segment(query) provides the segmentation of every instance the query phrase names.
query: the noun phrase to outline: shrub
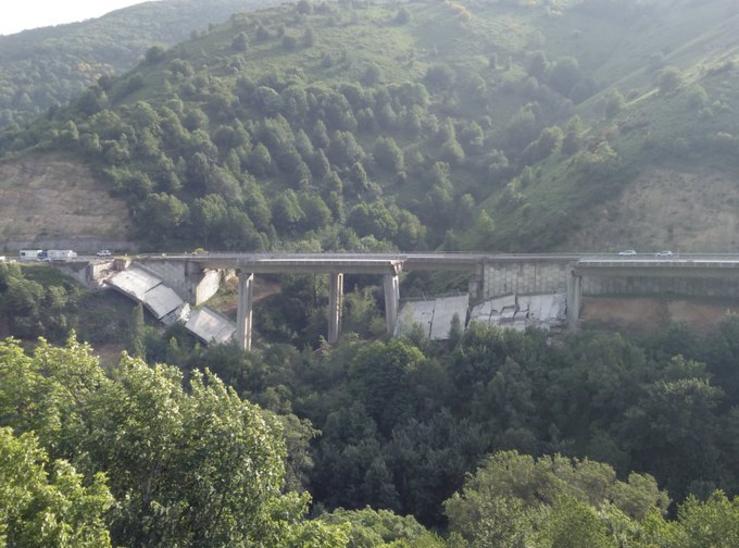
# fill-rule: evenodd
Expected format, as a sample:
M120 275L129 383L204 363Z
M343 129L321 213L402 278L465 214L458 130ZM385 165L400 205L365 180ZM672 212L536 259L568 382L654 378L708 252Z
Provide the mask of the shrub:
M657 79L657 83L660 93L664 95L674 92L682 86L683 82L683 75L676 67L667 67L659 72Z
M402 152L392 137L379 137L375 144L374 155L376 160L380 166L394 173L398 173L404 169L404 161Z
M246 32L241 32L236 35L232 41L232 45L231 46L234 51L243 52L247 51L248 47L248 38Z
M289 34L285 34L282 39L282 45L286 50L291 51L297 49L298 43L297 38Z
M152 65L161 62L165 57L165 49L159 46L153 46L147 50L145 56L145 60L146 64Z

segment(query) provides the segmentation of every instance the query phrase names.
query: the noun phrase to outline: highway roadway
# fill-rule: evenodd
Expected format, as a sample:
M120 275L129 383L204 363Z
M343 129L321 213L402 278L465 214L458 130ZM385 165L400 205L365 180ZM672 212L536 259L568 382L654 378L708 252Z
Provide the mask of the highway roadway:
M152 253L110 257L82 256L66 261L72 263L108 261L117 258L139 261L195 262L209 268L244 268L256 273L300 271L318 272L381 273L389 270L404 271L440 270L473 271L482 263L511 263L542 262L571 263L581 269L637 268L739 268L739 253L715 254L674 254L670 256L659 256L653 253L640 253L626 256L615 253L522 253L500 254L470 252L408 253L355 253L351 252L303 253L281 253L277 252L257 253L220 252L204 253L177 253Z

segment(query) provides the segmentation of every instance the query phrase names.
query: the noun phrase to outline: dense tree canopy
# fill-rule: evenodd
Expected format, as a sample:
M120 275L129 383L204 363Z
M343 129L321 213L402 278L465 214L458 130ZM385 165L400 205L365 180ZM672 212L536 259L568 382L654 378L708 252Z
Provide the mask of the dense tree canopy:
M48 497L42 490L62 489L60 495L70 497L70 509L58 516L60 530L47 531L52 538L79 538L82 543L107 538L107 531L101 527L100 514L109 508L112 501L100 472L105 472L115 502L106 517L114 544L172 546L219 546L260 542L272 545L296 545L296 539L320 533L319 538L342 533L301 523L308 497L283 493L285 446L278 422L244 400L210 373L190 375L186 391L179 371L166 365L153 368L126 356L108 377L88 349L72 340L64 348L53 348L42 341L30 357L13 341L0 342L0 421L22 437L15 441L7 428L2 429L3 451L39 453L31 462L43 459L44 451L53 459L66 459L79 470L80 478L68 464L60 463L56 485L46 486L38 468L29 470L40 484L21 483L18 502L27 504L26 497ZM18 531L21 508L6 508L8 526ZM87 493L79 484L83 477L96 482ZM41 449L37 449L32 436L37 435ZM315 545L329 546L324 537ZM30 530L22 534L34 535L45 533Z
M126 356L106 374L87 348L72 340L60 349L41 341L30 356L13 340L0 344L0 441L3 453L4 500L18 501L0 508L1 531L54 545L67 537L80 545L131 544L205 546L255 541L284 546L378 546L395 541L404 546L704 546L733 546L737 538L737 503L715 487L737 492L734 448L718 438L730 439L736 413L725 402L738 400L730 371L723 368L737 357L722 341L731 341L737 326L733 321L705 340L668 331L640 344L612 335L582 334L553 350L540 333L517 334L475 327L447 346L415 340L367 343L351 339L320 357L277 344L263 354L242 354L228 347L199 350L170 343L160 357L179 362L186 373L169 366L152 366ZM699 442L703 453L715 459L710 467L695 467L681 432L684 423L695 433L715 430ZM708 359L706 365L684 358L665 359L689 338L694 356ZM656 428L669 424L676 437L668 439L638 421L642 408ZM33 516L45 506L44 516L54 515L56 528L37 530ZM679 403L663 418L655 411L669 400L660 394L675 393ZM309 491L315 499L319 520L305 520ZM209 363L233 388L194 367ZM445 534L434 536L411 517L398 516L409 512ZM721 407L702 404L701 391L721 400ZM263 410L242 398L248 398L273 411ZM691 406L679 398L691 392ZM285 493L284 486L306 491ZM711 349L727 348L720 356Z
M97 547L111 546L111 540L103 518L104 513L112 507L113 499L106 485L105 473L97 473L88 485L68 462L59 459L50 464L46 451L40 447L34 433L28 433L15 437L11 428L1 427L0 432L0 546L39 546L60 547L64 546Z

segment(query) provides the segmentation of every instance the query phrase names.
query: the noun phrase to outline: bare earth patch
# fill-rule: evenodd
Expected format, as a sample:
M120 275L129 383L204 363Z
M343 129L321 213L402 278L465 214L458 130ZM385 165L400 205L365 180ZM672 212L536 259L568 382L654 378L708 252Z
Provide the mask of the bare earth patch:
M94 348L95 353L98 357L102 366L106 368L112 368L119 363L122 352L126 350L125 344L115 344L111 343L109 344L96 344Z
M587 251L633 249L648 251L667 249L685 252L739 252L739 176L708 170L693 173L664 169L651 169L629 184L620 197L584 213L578 221L581 228L567 240L562 249Z
M238 288L238 280L234 275L226 280L218 294L208 301L208 305L216 310L232 319L236 319L237 312ZM281 293L282 288L279 282L271 277L255 276L253 297L255 304L273 295Z
M32 154L19 158L0 162L0 248L3 243L45 240L95 240L124 241L129 238L131 225L126 204L121 200L111 197L104 186L94 178L89 168L78 160L50 154Z

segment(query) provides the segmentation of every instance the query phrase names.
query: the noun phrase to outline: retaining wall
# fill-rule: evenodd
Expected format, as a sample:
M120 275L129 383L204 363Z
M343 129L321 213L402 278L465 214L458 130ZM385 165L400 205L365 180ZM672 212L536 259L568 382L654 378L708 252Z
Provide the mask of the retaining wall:
M735 280L708 278L697 278L634 276L596 276L585 274L582 279L582 291L584 296L638 296L671 295L688 297L730 298L739 299L739 279ZM512 294L525 295L535 295L563 293L567 291L567 279L573 266L571 262L534 261L528 262L494 263L483 265L484 276L481 284L482 294L478 300L484 300Z
M530 262L520 262L485 264L484 273L482 299L487 299L514 294L554 294L567 292L567 279L571 270L569 261L554 262L550 261L532 261Z
M599 277L584 275L582 288L584 296L663 296L670 295L686 297L703 297L714 298L719 297L735 299L739 298L739 278L735 281L723 279L703 278L657 277L624 276L620 277Z

